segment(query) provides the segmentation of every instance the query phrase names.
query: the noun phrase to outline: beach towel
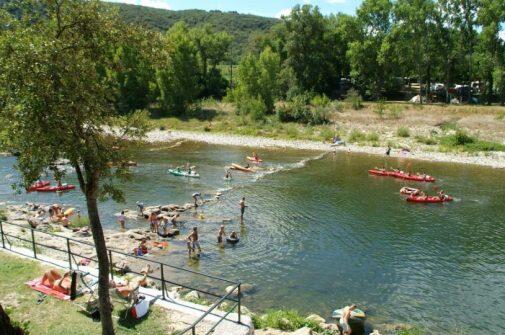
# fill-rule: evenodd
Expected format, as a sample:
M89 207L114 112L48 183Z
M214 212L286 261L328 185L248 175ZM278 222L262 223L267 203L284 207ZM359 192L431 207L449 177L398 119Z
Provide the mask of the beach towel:
M42 278L38 278L28 282L26 284L32 289L47 295L49 295L61 300L66 301L70 300L70 295L68 295L60 291L54 289L50 287L46 286L41 283Z

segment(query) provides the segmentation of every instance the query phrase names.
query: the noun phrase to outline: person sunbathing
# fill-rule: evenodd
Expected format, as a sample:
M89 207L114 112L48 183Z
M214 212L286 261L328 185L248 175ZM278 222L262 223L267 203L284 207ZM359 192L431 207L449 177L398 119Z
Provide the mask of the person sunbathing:
M71 279L70 272L66 272L62 277L57 270L52 269L45 272L41 280L41 284L48 287L63 293L69 294L71 287Z
M142 269L140 273L143 275L139 276L129 281L124 285L116 285L115 288L117 293L121 296L125 298L129 297L133 291L137 290L139 287L143 287L147 286L147 277L149 273L152 273L152 271L149 264L145 267L147 268Z

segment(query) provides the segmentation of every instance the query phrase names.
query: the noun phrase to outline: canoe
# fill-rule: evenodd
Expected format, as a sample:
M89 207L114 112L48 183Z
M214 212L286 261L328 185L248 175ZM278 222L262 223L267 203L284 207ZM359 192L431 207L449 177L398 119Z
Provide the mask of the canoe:
M200 178L200 176L198 173L194 173L194 172L190 174L185 171L181 170L172 169L168 169L169 173L175 176L179 176L191 178Z
M263 160L259 158L257 159L256 159L253 157L247 156L246 158L247 160L252 162L258 164L262 162L263 162Z
M366 316L365 312L357 308L351 312L351 319L362 321L366 318ZM340 319L342 316L344 311L344 307L340 309L334 310L332 314L332 318L336 319Z
M428 175L424 176L416 175L410 175L403 173L394 173L393 177L394 176L396 178L407 180L423 182L434 182L437 180L436 179Z
M71 190L75 189L75 185L69 184L65 184L61 186L49 186L38 188L35 190L38 192L62 192Z
M408 203L409 202L422 203L440 203L453 201L453 198L449 196L444 196L446 197L442 198L438 196L414 196L412 195L407 198Z
M419 193L420 191L419 189L408 187L404 187L400 189L400 194L409 195L413 195Z
M368 169L368 173L372 175L383 176L392 176L396 173L395 172L383 170L370 169L369 171Z
M46 187L50 185L50 181L45 181L45 180L43 181L38 181L31 185L27 190L28 192L32 192L37 190L37 189L42 187Z
M230 167L230 169L236 170L244 172L249 172L247 173L254 172L252 169L244 167L240 165L233 163Z

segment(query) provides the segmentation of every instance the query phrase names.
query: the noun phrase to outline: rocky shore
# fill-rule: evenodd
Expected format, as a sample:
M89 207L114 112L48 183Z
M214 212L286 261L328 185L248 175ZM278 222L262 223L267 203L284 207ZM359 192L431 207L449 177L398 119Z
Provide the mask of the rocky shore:
M234 135L218 133L213 133L182 131L167 131L155 130L148 133L146 141L150 143L163 143L170 142L174 145L180 145L180 141L184 140L209 143L210 144L240 146L258 148L288 148L304 150L322 151L326 152L335 151L351 152L378 155L384 156L386 148L379 147L363 146L350 144L334 147L327 143L311 141L293 140L284 140L259 137ZM458 153L452 152L440 152L425 150L418 150L407 152L396 149L391 150L391 157L395 157L438 162L446 162L462 164L470 164L490 167L495 168L505 168L505 152L494 152L471 154L462 152Z

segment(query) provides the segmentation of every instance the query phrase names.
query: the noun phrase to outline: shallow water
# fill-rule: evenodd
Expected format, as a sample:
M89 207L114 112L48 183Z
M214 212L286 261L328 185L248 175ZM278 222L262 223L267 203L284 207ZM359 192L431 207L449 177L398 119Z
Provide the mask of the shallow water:
M496 334L503 332L502 322L505 318L505 225L505 171L443 163L413 162L391 159L387 163L426 172L439 178L438 184L456 198L455 202L442 205L409 204L397 193L401 186L414 184L386 178L368 176L366 169L385 163L382 157L342 153L300 163L304 159L317 157L318 153L287 150L261 150L268 171L257 176L235 173L232 183L223 181L224 166L232 162L241 162L250 149L190 143L185 143L179 147L171 149L156 148L139 154L139 167L134 168L134 179L125 186L127 205L106 202L100 205L104 226L115 228L113 213L125 208L135 209L135 201L141 200L147 204L188 203L192 193L198 191L209 195L220 189L224 192L219 202L209 204L198 210L207 218L203 220L192 219L181 228L184 235L192 225L199 225L204 253L200 261L189 261L180 248L183 243L174 243L173 251L155 256L169 263L252 284L256 287L254 294L246 298L246 305L254 309L287 307L328 317L333 309L351 303L364 306L373 322L404 322L422 325L435 333L444 333L448 328L464 334L473 332ZM35 194L14 196L9 185L16 178L12 168L14 158L0 158L0 201L20 202L28 200L48 203L57 201L82 206L83 198L77 191L61 195ZM238 246L221 249L215 244L215 235L224 218L229 220L226 231L237 230L242 234ZM197 166L202 178L194 181L170 176L166 172L170 165L182 164L187 161ZM238 222L238 202L243 195L248 205L244 225ZM128 226L146 226L145 222L128 221ZM433 185L423 185L427 190L433 189Z

